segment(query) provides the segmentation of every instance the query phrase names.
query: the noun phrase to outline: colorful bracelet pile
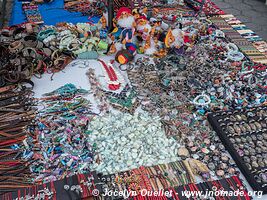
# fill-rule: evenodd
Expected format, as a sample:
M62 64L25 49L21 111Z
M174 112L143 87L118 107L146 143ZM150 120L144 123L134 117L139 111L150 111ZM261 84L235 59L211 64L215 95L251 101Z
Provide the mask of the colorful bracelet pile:
M73 84L67 84L62 87L50 93L46 94L39 103L44 108L40 110L36 119L37 121L38 127L36 127L35 132L38 141L32 150L34 155L35 161L30 165L31 171L35 175L34 182L36 183L49 182L59 180L65 177L71 176L77 173L86 173L90 172L90 165L94 159L96 147L94 143L89 143L87 138L90 133L87 130L88 123L91 121L94 114L91 109L91 102L81 96L87 93L87 91L81 89L77 89Z
M231 15L226 15L210 1L166 1L163 6L161 1L149 1L115 1L115 5L124 4L141 6L133 10L125 7L118 7L114 21L114 29L108 34L106 6L103 1L65 1L65 9L91 15L101 15L98 24L62 22L54 26L45 25L40 27L32 23L28 23L3 29L0 38L0 125L0 181L0 191L4 199L16 198L21 199L82 199L94 195L93 189L99 189L101 196L112 190L125 191L137 191L136 196L129 196L128 199L184 199L179 192L210 190L210 191L237 190L244 192L245 196L239 195L235 199L250 199L238 176L240 172L238 168L242 160L241 172L254 176L248 178L255 188L265 192L266 184L266 133L266 117L267 89L264 44L250 42L260 42L260 38L246 28ZM34 75L42 80L33 79L37 86L38 93L43 93L44 87L52 88L59 84L63 86L38 98L38 113L32 109L33 102L31 89L25 88L27 84L34 84L30 80ZM171 197L141 197L142 188L152 191L169 190L178 192ZM222 129L213 131L207 116L211 112ZM65 73L58 73L55 81L50 84L42 82L48 77L44 73L55 73L64 70ZM209 199L227 200L232 198L211 195L207 195ZM83 87L91 90L80 89L70 82L70 78ZM31 184L39 184L39 186L28 188ZM230 156L227 150L232 154L238 165ZM204 183L196 184L200 178ZM14 84L25 85L15 88ZM261 53L254 45L261 47ZM24 188L15 192L14 188ZM117 198L114 194L110 199Z

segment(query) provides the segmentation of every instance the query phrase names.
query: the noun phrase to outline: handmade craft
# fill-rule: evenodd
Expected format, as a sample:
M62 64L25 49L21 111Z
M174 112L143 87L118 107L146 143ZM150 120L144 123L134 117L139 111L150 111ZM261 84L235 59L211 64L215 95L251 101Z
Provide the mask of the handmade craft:
M41 13L40 13L38 9L38 5L37 5L33 2L23 2L22 5L23 10L26 16L28 22L38 24L42 24L45 22L42 19Z
M25 188L31 186L32 184L31 180L32 176L29 165L32 163L31 159L33 155L30 149L34 142L34 136L31 131L34 126L34 121L36 113L33 107L34 105L34 101L32 97L33 93L32 90L24 85L19 86L19 85L14 84L0 88L0 172L1 176L0 181L0 194L15 191L19 188Z
M121 7L118 11L116 17L117 26L112 33L111 33L115 40L116 39L121 39L121 40L123 44L130 43L132 42L133 35L135 30L134 28L135 24L135 20L132 14L130 9L126 7Z
M110 113L102 117L95 118L89 125L88 130L92 132L90 138L87 139L91 142L94 141L97 145L97 150L100 154L95 157L96 161L92 167L96 171L108 174L130 169L136 168L140 166L150 166L154 164L174 161L178 159L176 156L179 145L174 141L176 140L166 138L164 131L161 129L160 118L150 116L146 113L133 115L121 113L115 114ZM125 128L125 124L130 125Z
M171 197L151 198L156 199L182 199L180 192L209 190L214 191L228 190L244 192L245 196L236 196L237 200L250 199L238 176L240 172L235 162L228 153L228 149L239 166L242 161L241 172L249 174L248 180L254 183L255 190L266 190L266 137L265 133L266 125L266 66L255 62L265 62L265 44L253 31L247 30L233 15L226 15L210 1L167 1L115 1L115 10L114 29L109 35L107 9L105 1L83 1L65 0L65 9L100 18L96 24L91 24L91 19L86 23L59 23L54 26L45 25L40 27L32 23L22 24L1 30L0 45L0 172L0 193L7 193L0 199L79 199L91 196L94 189L99 189L101 196L105 189L137 191L136 196L129 196L128 199L152 199L148 197L141 197L140 192L144 189L155 192L162 189L169 189L179 193ZM62 70L74 59L78 59L68 66L89 68L87 73L90 91L77 88L74 84L70 83L46 94L38 100L38 112L32 110L33 102L31 88L25 88L27 84L34 85L30 80L34 75L41 79L44 73L54 73ZM211 112L222 129L218 134L209 127L207 116ZM26 4L24 12L40 17L35 6ZM64 76L64 81L68 82L68 76L61 72L58 76ZM233 199L219 196L219 200ZM200 179L205 183L195 184ZM96 111L92 107L93 103L97 107ZM40 186L30 187L33 183ZM15 192L14 188L22 188ZM213 199L214 194L207 197ZM23 87L16 87L23 83Z
M266 170L267 164L266 156L267 150L266 144L267 136L266 131L267 126L266 123L267 111L266 107L257 107L255 108L223 112L214 113L209 115L209 120L212 125L235 160L239 167L250 183L252 187L256 190L264 191L266 194L267 182Z
M50 93L45 94L43 98L41 98L40 104L43 105L43 109L39 110L39 113L36 119L38 126L34 131L39 142L33 147L32 151L34 162L30 165L31 171L35 175L34 180L35 183L44 183L59 180L65 177L71 176L77 173L81 173L81 174L90 172L90 168L89 166L92 162L94 158L95 144L93 143L88 143L87 139L87 135L90 134L87 130L88 123L89 123L94 115L90 107L90 102L80 95L87 94L87 90L78 89L72 84L67 84L62 87Z
M117 92L107 87L102 86L93 69L89 69L87 73L88 78L91 85L91 88L94 93L94 95L96 98L95 100L99 101L98 105L100 112L104 112L108 111L112 108L123 111L126 111L132 114L133 114L139 105L139 101L136 97L136 91L126 83L122 81L122 85L118 84L119 82L117 84L118 89L121 88L119 92ZM119 74L120 80L124 80L123 79L123 76ZM115 89L114 87L111 88ZM112 78L114 78L113 75Z

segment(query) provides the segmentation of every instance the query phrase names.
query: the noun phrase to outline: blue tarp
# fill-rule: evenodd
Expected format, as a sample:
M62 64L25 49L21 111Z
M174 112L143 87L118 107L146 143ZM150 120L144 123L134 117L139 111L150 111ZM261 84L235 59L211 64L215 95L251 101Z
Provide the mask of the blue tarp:
M91 21L89 22L97 23L99 19L98 17L93 17L89 20L88 21L88 16L82 16L82 14L77 12L67 12L69 11L63 9L64 5L64 0L55 0L51 3L39 4L39 10L41 14L44 21L44 24L51 25L55 25L56 23L63 22L71 22L75 24L79 22L86 22ZM11 25L19 24L27 21L22 9L22 3L21 1L15 0L14 3L10 24Z

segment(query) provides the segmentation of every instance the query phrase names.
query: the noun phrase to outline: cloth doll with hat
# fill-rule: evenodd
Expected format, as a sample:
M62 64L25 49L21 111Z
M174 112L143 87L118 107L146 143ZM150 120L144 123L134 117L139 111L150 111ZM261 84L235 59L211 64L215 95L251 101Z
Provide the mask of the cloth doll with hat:
M118 11L116 17L116 27L111 34L114 38L115 39L121 39L122 43L125 44L130 42L131 44L135 29L135 19L133 15L132 16L132 12L129 8L125 7L121 7Z
M149 22L145 16L143 15L141 15L136 21L137 26L136 31L137 29L137 32L144 41L148 38L152 28Z

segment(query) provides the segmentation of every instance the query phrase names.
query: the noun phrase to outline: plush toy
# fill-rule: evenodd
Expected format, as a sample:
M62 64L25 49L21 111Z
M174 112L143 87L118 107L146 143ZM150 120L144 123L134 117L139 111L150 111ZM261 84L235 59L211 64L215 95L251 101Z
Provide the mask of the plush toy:
M123 44L130 43L132 42L133 35L134 35L136 23L135 25L135 19L130 9L125 7L123 7L119 9L116 16L116 27L111 34L113 37L113 39L121 39L121 40Z

